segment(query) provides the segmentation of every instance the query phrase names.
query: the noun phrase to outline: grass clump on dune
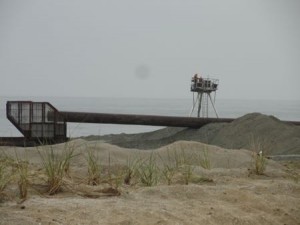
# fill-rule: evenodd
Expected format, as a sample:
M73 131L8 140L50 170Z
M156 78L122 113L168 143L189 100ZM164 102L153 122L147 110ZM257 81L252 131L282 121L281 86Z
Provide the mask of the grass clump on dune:
M63 183L63 178L66 173L69 169L70 161L75 155L74 154L74 148L70 148L66 147L63 151L62 153L55 153L52 146L48 146L50 147L44 151L38 150L40 156L42 161L43 168L44 168L47 179L48 190L47 191L49 195L51 195L55 194L60 191Z
M171 185L173 181L173 179L175 175L178 168L177 166L179 166L179 162L176 163L176 157L173 158L170 153L169 149L167 149L167 158L160 156L160 160L162 161L163 166L162 171L162 175L166 181L168 185Z
M184 184L188 185L191 180L195 167L192 162L194 157L192 155L188 154L185 153L187 152L183 149L181 149L178 153L175 149L174 153L173 157L174 157L175 166L174 168L175 170L180 172L181 173L183 178Z
M210 170L211 168L211 162L209 154L207 149L205 146L205 150L204 148L203 153L198 155L198 159L199 163L202 168Z
M252 157L253 157L255 173L258 175L260 175L264 174L264 173L266 169L267 159L264 155L264 152L262 151L257 152L259 153L253 152Z
M168 185L171 185L172 183L173 178L176 172L176 168L174 166L167 163L166 164L165 163L162 171L162 174L167 182Z
M265 143L264 145L264 142L258 140L254 138L253 138L250 144L250 147L252 151L252 158L253 162L254 170L257 175L263 175L266 169L267 164L267 160L266 153L269 151Z
M128 156L124 173L124 184L129 185L133 184L132 183L132 179L138 174L138 169L140 166L142 162L143 161L139 158L131 156Z
M20 160L20 159L16 152L16 165L18 178L18 182L19 194L20 199L24 199L24 201L27 197L29 181L28 176L28 161L24 161Z
M183 149L181 155L183 156L181 156L183 160L183 164L181 169L184 181L184 182L187 186L191 180L195 167L192 163L192 160L191 155L187 155Z
M101 166L99 156L96 152L92 150L88 150L87 153L86 160L88 164L88 184L91 185L97 185L100 183L101 171Z
M141 183L147 186L152 186L157 184L159 180L159 169L156 162L156 157L154 153L152 152L149 157L142 162L138 170L140 178Z

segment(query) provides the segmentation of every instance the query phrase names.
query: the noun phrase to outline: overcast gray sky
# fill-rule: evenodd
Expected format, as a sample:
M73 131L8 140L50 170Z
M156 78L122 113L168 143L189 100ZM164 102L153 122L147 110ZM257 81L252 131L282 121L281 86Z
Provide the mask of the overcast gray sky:
M194 73L197 73L220 79L218 98L262 99L289 99L300 100L300 0L138 0L18 0L0 0L0 96L71 96L112 97L187 98L192 95L189 91L190 79Z

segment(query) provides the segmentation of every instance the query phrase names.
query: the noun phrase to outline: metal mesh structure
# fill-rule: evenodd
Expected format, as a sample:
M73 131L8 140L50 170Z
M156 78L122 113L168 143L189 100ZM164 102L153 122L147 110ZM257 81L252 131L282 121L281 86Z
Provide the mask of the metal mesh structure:
M197 117L201 117L201 113L203 118L208 118L209 116L209 102L210 102L213 109L217 118L218 118L218 115L214 105L215 100L212 100L211 93L217 94L216 93L216 92L218 88L219 80L217 79L203 78L200 76L199 78L197 74L196 74L192 77L191 84L191 92L193 92L193 105L190 114L191 117L192 115L197 104L198 104ZM194 93L197 93L197 96L195 100Z
M52 141L66 139L66 123L64 119L57 109L47 102L16 101L8 101L6 109L7 109L7 117L16 127L27 139L54 140Z

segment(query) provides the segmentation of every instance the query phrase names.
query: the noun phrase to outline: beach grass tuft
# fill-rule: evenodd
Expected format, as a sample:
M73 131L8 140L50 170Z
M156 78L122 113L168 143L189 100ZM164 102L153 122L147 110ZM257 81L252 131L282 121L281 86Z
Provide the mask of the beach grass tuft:
M151 152L150 156L142 162L138 170L140 178L141 183L147 186L152 186L157 184L159 180L159 169L156 160L156 155L153 153L155 152Z
M173 178L176 172L176 168L172 165L166 163L166 164L163 165L163 167L162 174L167 182L168 185L171 185L172 183Z
M28 165L29 165L28 161L25 161L21 160L17 153L15 153L16 157L16 162L18 178L18 182L19 194L20 199L24 199L24 201L27 197L29 181L28 176Z
M177 170L175 157L174 156L174 159L170 153L169 147L167 150L167 157L165 158L160 155L159 156L163 166L162 171L162 175L166 181L168 185L171 185L173 181L173 177L175 176Z
M63 152L61 153L55 153L53 149L53 146L49 146L48 148L43 151L42 150L38 150L40 156L42 160L42 164L45 171L46 177L47 175L48 194L51 195L55 194L61 190L63 183L63 178L66 173L69 169L70 162L73 157L75 156L74 151L74 147L73 149L69 148L65 148Z
M211 160L208 152L207 147L205 147L201 155L199 152L197 159L198 157L198 161L199 163L202 168L210 170L211 168Z
M264 173L266 169L267 162L267 158L265 157L263 152L261 150L259 153L253 152L252 156L253 156L255 171L255 172L257 175L261 175L264 174Z
M268 151L266 144L264 144L264 142L254 138L252 138L250 145L250 147L252 151L252 158L254 170L257 175L263 175L265 172L267 164L267 159L266 155Z
M185 185L188 185L190 183L195 167L191 162L191 161L186 159L186 160L183 166L182 167L182 172Z
M129 185L133 184L132 183L132 179L138 174L138 170L141 165L142 161L142 159L131 155L130 154L127 158L126 167L124 173L124 184Z
M101 172L101 167L99 155L95 150L90 149L88 150L87 151L87 156L85 157L88 165L88 184L91 185L96 185L100 184Z

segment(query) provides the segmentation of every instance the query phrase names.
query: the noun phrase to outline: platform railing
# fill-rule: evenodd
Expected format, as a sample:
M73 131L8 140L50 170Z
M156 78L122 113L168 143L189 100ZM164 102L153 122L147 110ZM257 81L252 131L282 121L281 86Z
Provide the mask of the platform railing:
M218 87L218 81L217 79L213 79L197 77L193 77L191 81L191 91L194 92L209 92L216 91Z

